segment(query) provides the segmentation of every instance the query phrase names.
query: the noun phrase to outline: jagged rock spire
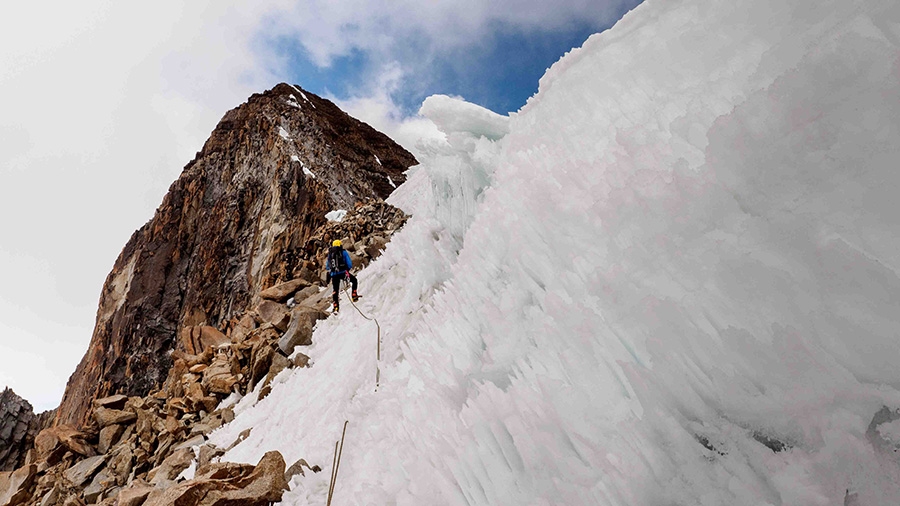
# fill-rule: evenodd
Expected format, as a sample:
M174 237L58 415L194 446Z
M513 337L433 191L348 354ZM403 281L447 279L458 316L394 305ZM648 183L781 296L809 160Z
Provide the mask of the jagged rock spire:
M144 395L163 381L172 362L168 354L177 347L179 329L195 325L218 325L248 307L256 293L280 280L290 279L304 267L304 246L311 233L325 222L324 214L338 208L348 209L361 200L384 198L405 179L404 171L416 162L413 156L386 136L346 114L329 101L291 85L281 84L227 113L204 146L170 188L152 220L132 235L116 262L102 289L95 328L88 351L71 377L55 421L79 425L87 420L92 400L111 394Z

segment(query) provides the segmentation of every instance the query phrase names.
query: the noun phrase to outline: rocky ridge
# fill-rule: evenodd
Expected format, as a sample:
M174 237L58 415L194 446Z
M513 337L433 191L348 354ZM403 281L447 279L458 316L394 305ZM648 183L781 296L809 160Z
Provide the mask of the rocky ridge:
M321 263L314 255L325 239L312 239L326 223L325 213L339 209L351 209L359 203L380 201L405 179L404 170L416 163L412 155L379 132L347 115L332 103L292 85L283 84L250 98L246 103L226 114L202 149L170 188L152 220L130 237L102 288L94 333L87 352L70 379L54 423L80 426L90 422L93 401L117 393L139 398L160 387L173 364L172 351L189 352L181 335L207 327L224 328L237 316L260 302L259 292L282 281L308 277ZM377 237L362 248L379 248Z
M0 395L0 471L10 471L22 465L25 461L27 452L33 445L34 439L38 432L50 425L54 418L55 411L48 411L36 415L30 403L17 395L10 388L5 388Z
M169 505L196 506L232 504L263 505L279 501L295 476L322 470L301 458L288 467L279 452L269 452L254 466L219 461L222 454L248 437L246 432L225 449L207 443L205 435L233 419L236 399L249 395L261 399L269 394L274 377L288 369L314 366L301 348L312 343L313 327L318 320L329 317L330 289L321 286L319 277L330 238L341 238L361 268L379 255L393 234L408 218L395 208L375 199L356 205L341 222L328 222L313 232L302 248L307 252L301 263L300 276L267 286L254 295L255 307L237 314L219 326L201 325L183 327L177 348L172 354L173 363L160 387L144 396L112 395L92 401L89 421L79 428L65 423L40 431L23 465L14 471L0 473L0 505L73 506L88 504L143 506Z

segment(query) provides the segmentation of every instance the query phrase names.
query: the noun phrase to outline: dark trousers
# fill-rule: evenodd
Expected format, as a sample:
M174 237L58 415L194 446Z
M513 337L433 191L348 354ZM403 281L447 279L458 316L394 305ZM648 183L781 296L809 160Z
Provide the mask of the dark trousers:
M342 273L333 274L331 278L333 289L333 302L337 303L339 299L340 282L348 276L351 283L352 289L355 292L358 286L357 279L354 275L348 272L340 272Z

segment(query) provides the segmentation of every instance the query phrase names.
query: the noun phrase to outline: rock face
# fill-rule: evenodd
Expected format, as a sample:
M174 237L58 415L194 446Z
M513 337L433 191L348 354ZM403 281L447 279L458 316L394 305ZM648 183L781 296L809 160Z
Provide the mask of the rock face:
M0 395L0 471L10 471L20 466L24 463L27 451L32 447L35 436L52 421L54 412L46 412L36 416L30 403L17 395L10 389L6 387Z
M132 236L110 272L101 294L95 329L87 352L70 379L55 422L80 426L89 421L92 400L115 393L139 397L160 386L172 364L171 351L184 348L181 332L187 327L223 327L233 316L259 303L259 291L277 284L318 274L313 258L320 253L321 240L310 242L313 233L326 223L325 214L335 209L351 209L368 199L379 202L405 179L404 170L416 163L414 157L381 133L341 112L333 103L285 83L265 93L252 96L246 103L226 114L202 149L169 190L153 219Z

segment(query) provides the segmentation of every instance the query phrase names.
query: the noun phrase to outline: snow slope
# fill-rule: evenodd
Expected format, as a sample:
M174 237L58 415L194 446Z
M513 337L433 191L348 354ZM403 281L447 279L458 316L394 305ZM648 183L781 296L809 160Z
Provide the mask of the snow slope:
M342 313L319 324L309 349L313 367L282 372L270 396L255 404L249 395L239 403L237 419L212 435L213 442L227 446L248 426L253 433L224 458L254 463L270 448L323 466L326 472L294 478L284 504L324 504L335 441L345 420L350 421L333 504L652 504L715 505L900 504L899 419L900 394L900 216L895 203L900 184L900 5L892 0L767 0L667 2L648 0L607 32L595 35L548 70L535 98L509 119L447 97L430 97L421 109L447 134L447 142L421 146L427 154L391 201L415 215L378 260L360 274L361 310L377 318L383 335L380 388L375 392L376 328L344 301Z

